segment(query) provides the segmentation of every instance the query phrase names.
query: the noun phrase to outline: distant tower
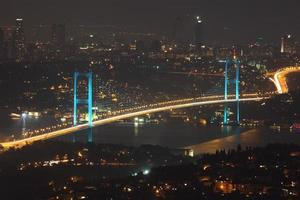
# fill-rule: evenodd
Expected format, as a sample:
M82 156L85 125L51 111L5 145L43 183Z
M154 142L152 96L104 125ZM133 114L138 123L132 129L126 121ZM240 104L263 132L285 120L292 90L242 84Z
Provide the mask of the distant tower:
M286 52L284 50L284 37L282 37L281 40L281 48L280 52L282 53Z
M239 86L240 78L240 62L237 58L235 50L234 49L233 58L234 59L228 59L226 60L224 78L224 99L227 100L229 99L229 89L230 83L234 83L235 87L235 99L237 104L236 107L236 122L238 126L240 123L240 90ZM224 116L223 123L224 125L228 125L228 106L229 105L225 104L224 111ZM230 65L234 67L235 69L235 78L229 78L229 73L228 75L229 67Z
M175 22L173 28L172 35L172 39L174 43L175 44L182 43L182 42L184 39L183 33L184 31L184 26L183 19L180 17L176 17Z
M0 30L0 59L1 61L4 57L4 33L1 27Z
M49 41L49 37L50 29L49 31L50 27L48 25L44 25L40 24L41 25L34 26L32 30L33 38L34 38L33 42L38 43L42 43L40 42L44 43Z
M53 24L52 27L52 43L54 47L58 49L62 49L65 45L66 31L65 25L63 24Z
M92 72L84 73L75 72L74 75L74 88L73 90L74 94L73 99L74 97L73 104L74 108L73 109L73 125L76 126L77 126L77 110L78 104L86 104L88 107L88 124L89 128L88 137L88 142L92 142L93 141L92 130L92 120L93 122L92 113L92 76L93 78ZM85 99L79 99L77 95L77 86L78 78L81 76L86 77L88 82L88 97ZM73 141L75 141L76 140L74 136Z
M180 47L178 48L184 47L191 46L189 45L195 43L195 17L193 16L188 15L184 15L182 16L178 16L175 21L173 28L172 37L174 44L175 44Z
M203 22L201 18L199 17L201 16L196 16L195 32L194 35L195 44L197 48L202 48L200 47L204 45L203 38Z
M284 38L284 53L293 54L296 52L295 47L295 41L291 34L287 34Z
M23 19L19 18L17 18L16 21L15 38L15 39L16 57L19 61L23 59L25 54L25 34L23 22Z

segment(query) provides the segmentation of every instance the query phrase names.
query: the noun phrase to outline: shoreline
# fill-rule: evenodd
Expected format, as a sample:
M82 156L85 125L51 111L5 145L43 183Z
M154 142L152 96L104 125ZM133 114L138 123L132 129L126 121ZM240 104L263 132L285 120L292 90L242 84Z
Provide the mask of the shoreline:
M256 128L252 129L242 132L241 134L233 135L227 137L215 139L208 142L201 143L196 145L192 145L183 147L184 148L193 150L194 155L198 155L206 153L214 153L218 150L225 149L225 150L232 149L236 149L239 143L243 148L247 146L256 147L266 146L267 144L274 143L289 143L300 144L300 134L295 133L281 132L273 132L269 129L265 128Z

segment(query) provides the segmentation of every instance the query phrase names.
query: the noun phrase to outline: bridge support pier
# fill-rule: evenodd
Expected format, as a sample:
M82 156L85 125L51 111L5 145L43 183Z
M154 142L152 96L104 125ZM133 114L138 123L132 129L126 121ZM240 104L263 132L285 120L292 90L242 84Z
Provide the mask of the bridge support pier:
M235 86L235 94L237 106L236 111L236 121L237 125L240 125L240 101L239 84L239 79L240 75L238 74L240 74L239 69L240 65L240 61L235 59L234 62L235 67L236 71Z
M240 73L239 71L240 61L236 59L227 59L225 64L224 81L224 99L227 100L228 100L228 89L229 83L234 81L235 85L235 91L236 109L236 122L238 126L240 123L240 103L239 84L239 79ZM234 66L235 68L235 79L233 80L229 80L228 75L228 68L230 64ZM223 125L228 125L228 114L229 107L228 109L228 104L225 104L224 108Z
M78 104L86 104L88 107L88 124L89 128L88 135L88 142L93 142L92 129L92 115L93 117L92 108L92 72L84 73L75 72L74 75L74 98L73 102L74 106L73 111L73 126L77 126L77 108ZM83 76L87 78L88 80L88 95L87 99L78 99L77 96L77 84L79 76ZM76 142L76 137L74 134L73 138L73 142Z
M223 124L226 125L228 124L228 106L226 103L224 106L224 113L223 120Z
M229 60L226 60L225 66L224 79L224 99L227 100L228 100L228 70ZM223 124L226 125L228 124L228 106L226 103L224 106L224 113L223 120Z
M93 135L92 128L89 128L88 131L88 143L92 143L93 141Z

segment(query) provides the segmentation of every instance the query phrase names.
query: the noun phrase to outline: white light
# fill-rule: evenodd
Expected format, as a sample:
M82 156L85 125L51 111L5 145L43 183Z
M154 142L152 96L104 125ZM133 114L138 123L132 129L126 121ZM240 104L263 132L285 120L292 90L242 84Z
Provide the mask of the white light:
M150 172L151 171L147 169L143 171L143 175L148 175Z
M202 21L200 17L201 16L197 16L196 18L198 23L202 23Z
M135 172L135 173L132 174L132 176L137 176L139 174Z

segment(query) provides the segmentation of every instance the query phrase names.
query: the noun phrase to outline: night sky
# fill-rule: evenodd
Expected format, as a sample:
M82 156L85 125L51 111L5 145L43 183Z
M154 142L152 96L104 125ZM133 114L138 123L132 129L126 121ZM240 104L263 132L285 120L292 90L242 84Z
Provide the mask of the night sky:
M79 0L5 0L1 2L0 11L0 25L13 25L15 17L22 17L25 21L25 27L38 24L66 23L68 25L77 25L81 24L90 25L115 25L124 27L128 27L132 30L158 32L166 35L171 33L176 17L199 14L205 22L205 31L206 39L211 42L215 42L232 41L237 42L254 41L259 35L268 41L277 41L284 33L292 33L298 40L300 36L300 0Z

